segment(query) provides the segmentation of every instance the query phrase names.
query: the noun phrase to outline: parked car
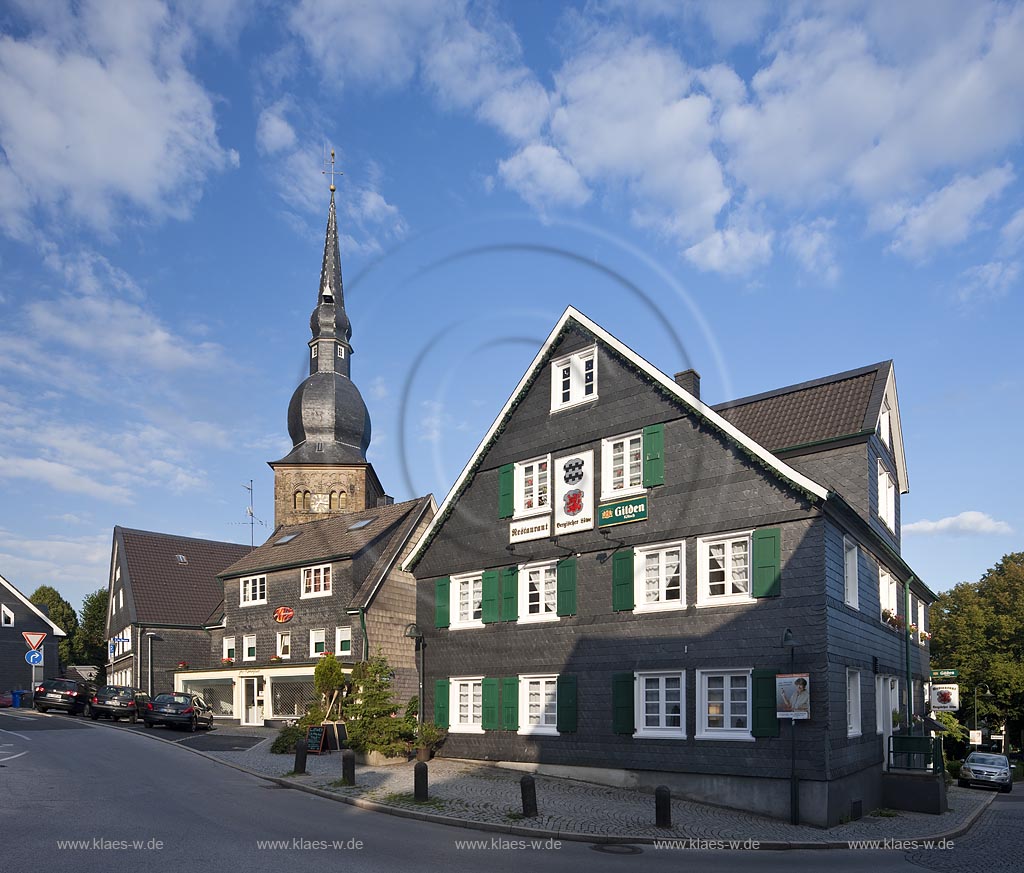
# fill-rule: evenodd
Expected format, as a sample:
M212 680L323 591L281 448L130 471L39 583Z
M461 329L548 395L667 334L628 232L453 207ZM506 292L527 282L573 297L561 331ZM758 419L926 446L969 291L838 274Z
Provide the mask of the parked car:
M159 694L147 703L143 713L144 726L151 729L155 724L186 727L195 732L201 724L209 730L213 725L213 709L198 695L185 692Z
M121 718L126 718L134 725L137 721L139 714L144 711L149 700L149 696L140 690L126 686L106 685L99 689L92 699L90 716L95 722L100 716L107 717L116 722Z
M71 679L45 679L35 686L33 694L33 703L36 710L44 714L50 709L66 711L70 714L79 713L90 715L92 697L96 694L96 687L91 684Z
M968 787L974 785L984 785L998 787L1002 792L1007 793L1011 792L1013 787L1013 779L1012 770L1006 755L978 752L972 752L965 760L959 772L958 781L959 787Z
M9 692L0 692L0 708L11 707L13 706L13 693Z

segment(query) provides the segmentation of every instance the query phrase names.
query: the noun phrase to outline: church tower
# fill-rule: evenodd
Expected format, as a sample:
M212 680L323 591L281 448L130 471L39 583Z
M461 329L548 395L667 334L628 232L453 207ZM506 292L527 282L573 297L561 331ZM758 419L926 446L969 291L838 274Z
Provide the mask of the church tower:
M309 374L292 395L288 411L288 429L294 447L283 459L269 463L275 474L275 526L290 525L371 508L388 499L366 455L372 433L368 410L358 389L351 380L351 326L344 304L333 179L318 299L310 319Z

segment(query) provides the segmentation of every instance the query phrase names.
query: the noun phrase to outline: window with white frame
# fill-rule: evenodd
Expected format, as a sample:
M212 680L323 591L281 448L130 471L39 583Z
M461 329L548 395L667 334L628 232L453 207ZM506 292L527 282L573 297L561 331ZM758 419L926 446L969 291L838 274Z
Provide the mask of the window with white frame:
M751 544L750 531L718 537L698 539L698 606L751 601L750 566Z
M847 733L849 737L861 736L861 709L860 672L853 670L848 670L846 675L847 715Z
M730 739L747 740L752 739L750 717L751 682L749 669L723 671L715 670L697 671L698 692L697 737L705 739Z
M613 499L643 492L643 441L642 432L604 439L601 448L601 468L602 472L601 499Z
M877 431L878 436L886 447L891 447L891 410L887 400L883 400L882 406L878 420Z
M14 612L5 605L0 604L0 626L9 627L14 627Z
M450 679L449 720L449 732L482 732L481 720L482 714L482 677L469 677Z
M337 627L335 640L336 644L335 649L335 654L341 656L347 656L351 655L352 647L352 631L351 627Z
M551 412L566 408L597 398L597 363L596 346L585 350L571 354L552 363L552 379Z
M131 638L131 626L126 626L107 643L114 646L113 657L118 657L130 651L132 647ZM110 651L108 645L108 652Z
M256 660L256 635L243 635L243 661L252 661Z
M523 622L557 620L557 563L553 561L548 563L533 565L524 565L519 569L518 582L518 621Z
M228 660L234 660L236 656L235 641L236 643L235 637L224 637L222 645L223 659Z
M453 607L450 619L450 628L482 627L482 577L480 573L461 576L451 577L451 600Z
M520 723L519 734L557 734L557 677L552 675L520 675L519 680L519 703Z
M123 599L124 591L122 587L118 592L118 608L123 608Z
M306 598L327 596L331 595L331 564L302 568L302 588L300 598Z
M243 578L240 582L240 606L248 606L258 604L266 604L267 600L266 587L266 576L257 576L259 577Z
M896 490L894 478L881 461L878 461L878 514L881 519L891 531L895 531L895 510Z
M685 606L685 551L683 542L679 542L634 549L634 611L641 611L681 608Z
M898 616L898 588L896 580L885 568L879 565L879 596L881 607L881 620L886 623L889 616Z
M291 633L287 631L277 633L277 645L276 652L277 656L283 659L290 659L291 649Z
M635 721L636 727L636 736L659 738L685 738L686 730L684 704L685 700L685 674L681 672L653 672L649 673L638 673L636 678L637 702Z
M326 640L325 629L321 628L319 629L311 629L309 632L309 652L311 658L322 657L326 650Z
M926 605L922 602L918 600L917 611L918 639L919 645L924 645L930 637L927 633L926 623L927 619L927 610Z
M859 608L859 548L856 542L845 535L843 539L844 549L844 602L855 609Z
M542 457L520 462L514 463L514 517L524 517L548 511L550 507L550 454Z

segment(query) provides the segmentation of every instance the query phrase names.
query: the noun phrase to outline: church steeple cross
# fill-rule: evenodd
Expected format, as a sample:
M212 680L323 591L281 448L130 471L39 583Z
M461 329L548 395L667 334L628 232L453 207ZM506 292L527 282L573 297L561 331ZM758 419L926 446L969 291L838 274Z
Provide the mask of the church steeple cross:
M335 150L332 148L330 152L330 164L329 169L326 155L324 159L324 168L321 173L325 176L329 174L331 179L331 183L329 189L333 194L336 190L335 183L335 175L343 175L343 171L335 169Z

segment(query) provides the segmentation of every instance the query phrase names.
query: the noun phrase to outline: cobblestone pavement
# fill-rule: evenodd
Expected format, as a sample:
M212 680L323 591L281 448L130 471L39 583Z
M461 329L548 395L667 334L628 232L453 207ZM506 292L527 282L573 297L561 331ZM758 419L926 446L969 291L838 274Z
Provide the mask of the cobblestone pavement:
M983 814L969 832L956 839L954 852L920 850L906 854L906 859L924 868L949 873L964 871L983 871L987 873L1016 873L1024 869L1024 839L1020 838L1024 822L1024 798L1019 793L1021 786L1017 785L1013 795L999 797Z
M295 782L350 798L361 798L385 805L498 826L513 826L567 835L616 836L832 844L855 840L889 839L908 840L927 838L954 832L993 797L989 792L951 787L949 793L950 812L941 816L900 811L873 815L825 830L674 798L671 818L675 827L668 830L654 827L654 793L608 787L552 777L535 776L539 815L531 819L521 819L520 772L468 762L436 759L429 764L429 802L422 804L413 801L413 762L380 767L357 767L356 787L341 786L341 756L336 753L308 757L305 776L290 776ZM209 751L209 756L260 774L281 777L292 771L293 756L270 754L269 745L276 732L266 730L267 740L245 751ZM262 732L257 728L218 728L253 737ZM984 865L986 872L1005 868ZM1013 869L1023 869L1020 862Z

